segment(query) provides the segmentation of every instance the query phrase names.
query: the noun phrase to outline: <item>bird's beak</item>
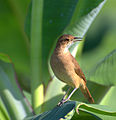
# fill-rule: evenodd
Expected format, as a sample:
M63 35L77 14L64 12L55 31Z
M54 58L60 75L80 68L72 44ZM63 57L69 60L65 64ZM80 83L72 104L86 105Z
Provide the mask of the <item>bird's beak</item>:
M82 41L83 38L81 37L74 37L74 42L81 41Z

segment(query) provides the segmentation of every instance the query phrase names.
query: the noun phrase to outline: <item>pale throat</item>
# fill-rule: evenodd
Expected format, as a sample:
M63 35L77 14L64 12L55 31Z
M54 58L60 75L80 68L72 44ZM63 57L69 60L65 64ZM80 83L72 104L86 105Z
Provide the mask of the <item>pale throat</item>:
M67 45L64 49L64 53L69 52L69 50L68 50L71 46L72 44L71 43Z

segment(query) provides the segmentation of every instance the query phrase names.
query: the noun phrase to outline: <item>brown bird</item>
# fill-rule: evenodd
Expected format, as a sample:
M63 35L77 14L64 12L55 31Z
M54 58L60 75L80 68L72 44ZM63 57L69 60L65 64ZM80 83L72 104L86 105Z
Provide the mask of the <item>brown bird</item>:
M71 35L65 35L61 36L58 40L57 45L56 43L56 47L51 57L50 63L51 65L51 67L56 77L60 80L64 82L70 86L74 88L74 89L70 95L69 95L67 99L65 99L65 97L69 90L67 91L62 100L58 105L61 105L68 100L69 100L73 93L74 93L79 87L81 91L84 95L86 99L87 98L90 103L94 103L94 100L91 95L86 85L86 80L85 76L80 67L77 61L76 60L71 54L68 49L73 43L77 41L81 41L82 39L78 37L75 37Z

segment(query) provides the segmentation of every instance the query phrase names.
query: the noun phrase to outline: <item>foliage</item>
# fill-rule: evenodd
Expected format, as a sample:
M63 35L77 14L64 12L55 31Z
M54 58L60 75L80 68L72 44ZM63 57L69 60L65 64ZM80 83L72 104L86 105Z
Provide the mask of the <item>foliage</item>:
M23 1L17 0L9 0L7 1L1 0L1 4L0 11L2 18L0 21L1 30L0 37L0 90L1 97L0 102L0 119L4 120L13 119L17 120L22 119L28 120L33 119L52 120L56 119L75 120L79 119L86 120L104 119L105 120L111 119L111 120L115 119L116 113L115 97L116 83L116 77L115 73L116 67L116 42L114 38L116 37L116 27L114 23L116 19L113 14L107 13L111 10L107 9L110 5L114 5L115 1L97 0L72 0L74 1L68 0L50 0L52 1L44 0L32 0L29 4L28 0ZM64 83L60 82L54 75L50 67L49 60L55 45L57 38L62 34L71 34L77 36L81 36L85 38L82 43L78 43L70 48L71 53L75 56L79 63L86 76L87 80L87 85L90 89L91 93L95 100L95 104L88 104L79 90L72 96L71 101L67 102L61 106L56 106L61 99L63 95L67 88ZM37 115L34 115L33 111L23 94L27 97L34 110ZM115 11L115 5L110 12ZM26 11L28 5L29 7L26 15ZM20 89L18 82L19 82L22 89ZM25 33L23 25L25 23ZM111 17L108 20L106 16ZM105 5L102 11L101 8ZM17 72L15 74L14 68ZM25 16L26 16L25 22L24 22ZM101 11L99 15L97 14ZM90 27L91 23L93 25ZM86 34L87 30L89 32Z

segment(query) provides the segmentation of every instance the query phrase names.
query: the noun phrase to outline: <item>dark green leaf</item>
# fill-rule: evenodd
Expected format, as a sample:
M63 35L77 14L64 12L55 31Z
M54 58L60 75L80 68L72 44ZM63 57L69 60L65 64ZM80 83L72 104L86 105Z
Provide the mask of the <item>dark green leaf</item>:
M24 120L58 120L62 118L66 118L68 120L68 116L65 116L75 108L76 102L70 101L68 102L67 102L61 106L57 106L50 111L46 112L43 113L38 116L37 115L32 117L27 118ZM74 113L73 111L72 115Z

